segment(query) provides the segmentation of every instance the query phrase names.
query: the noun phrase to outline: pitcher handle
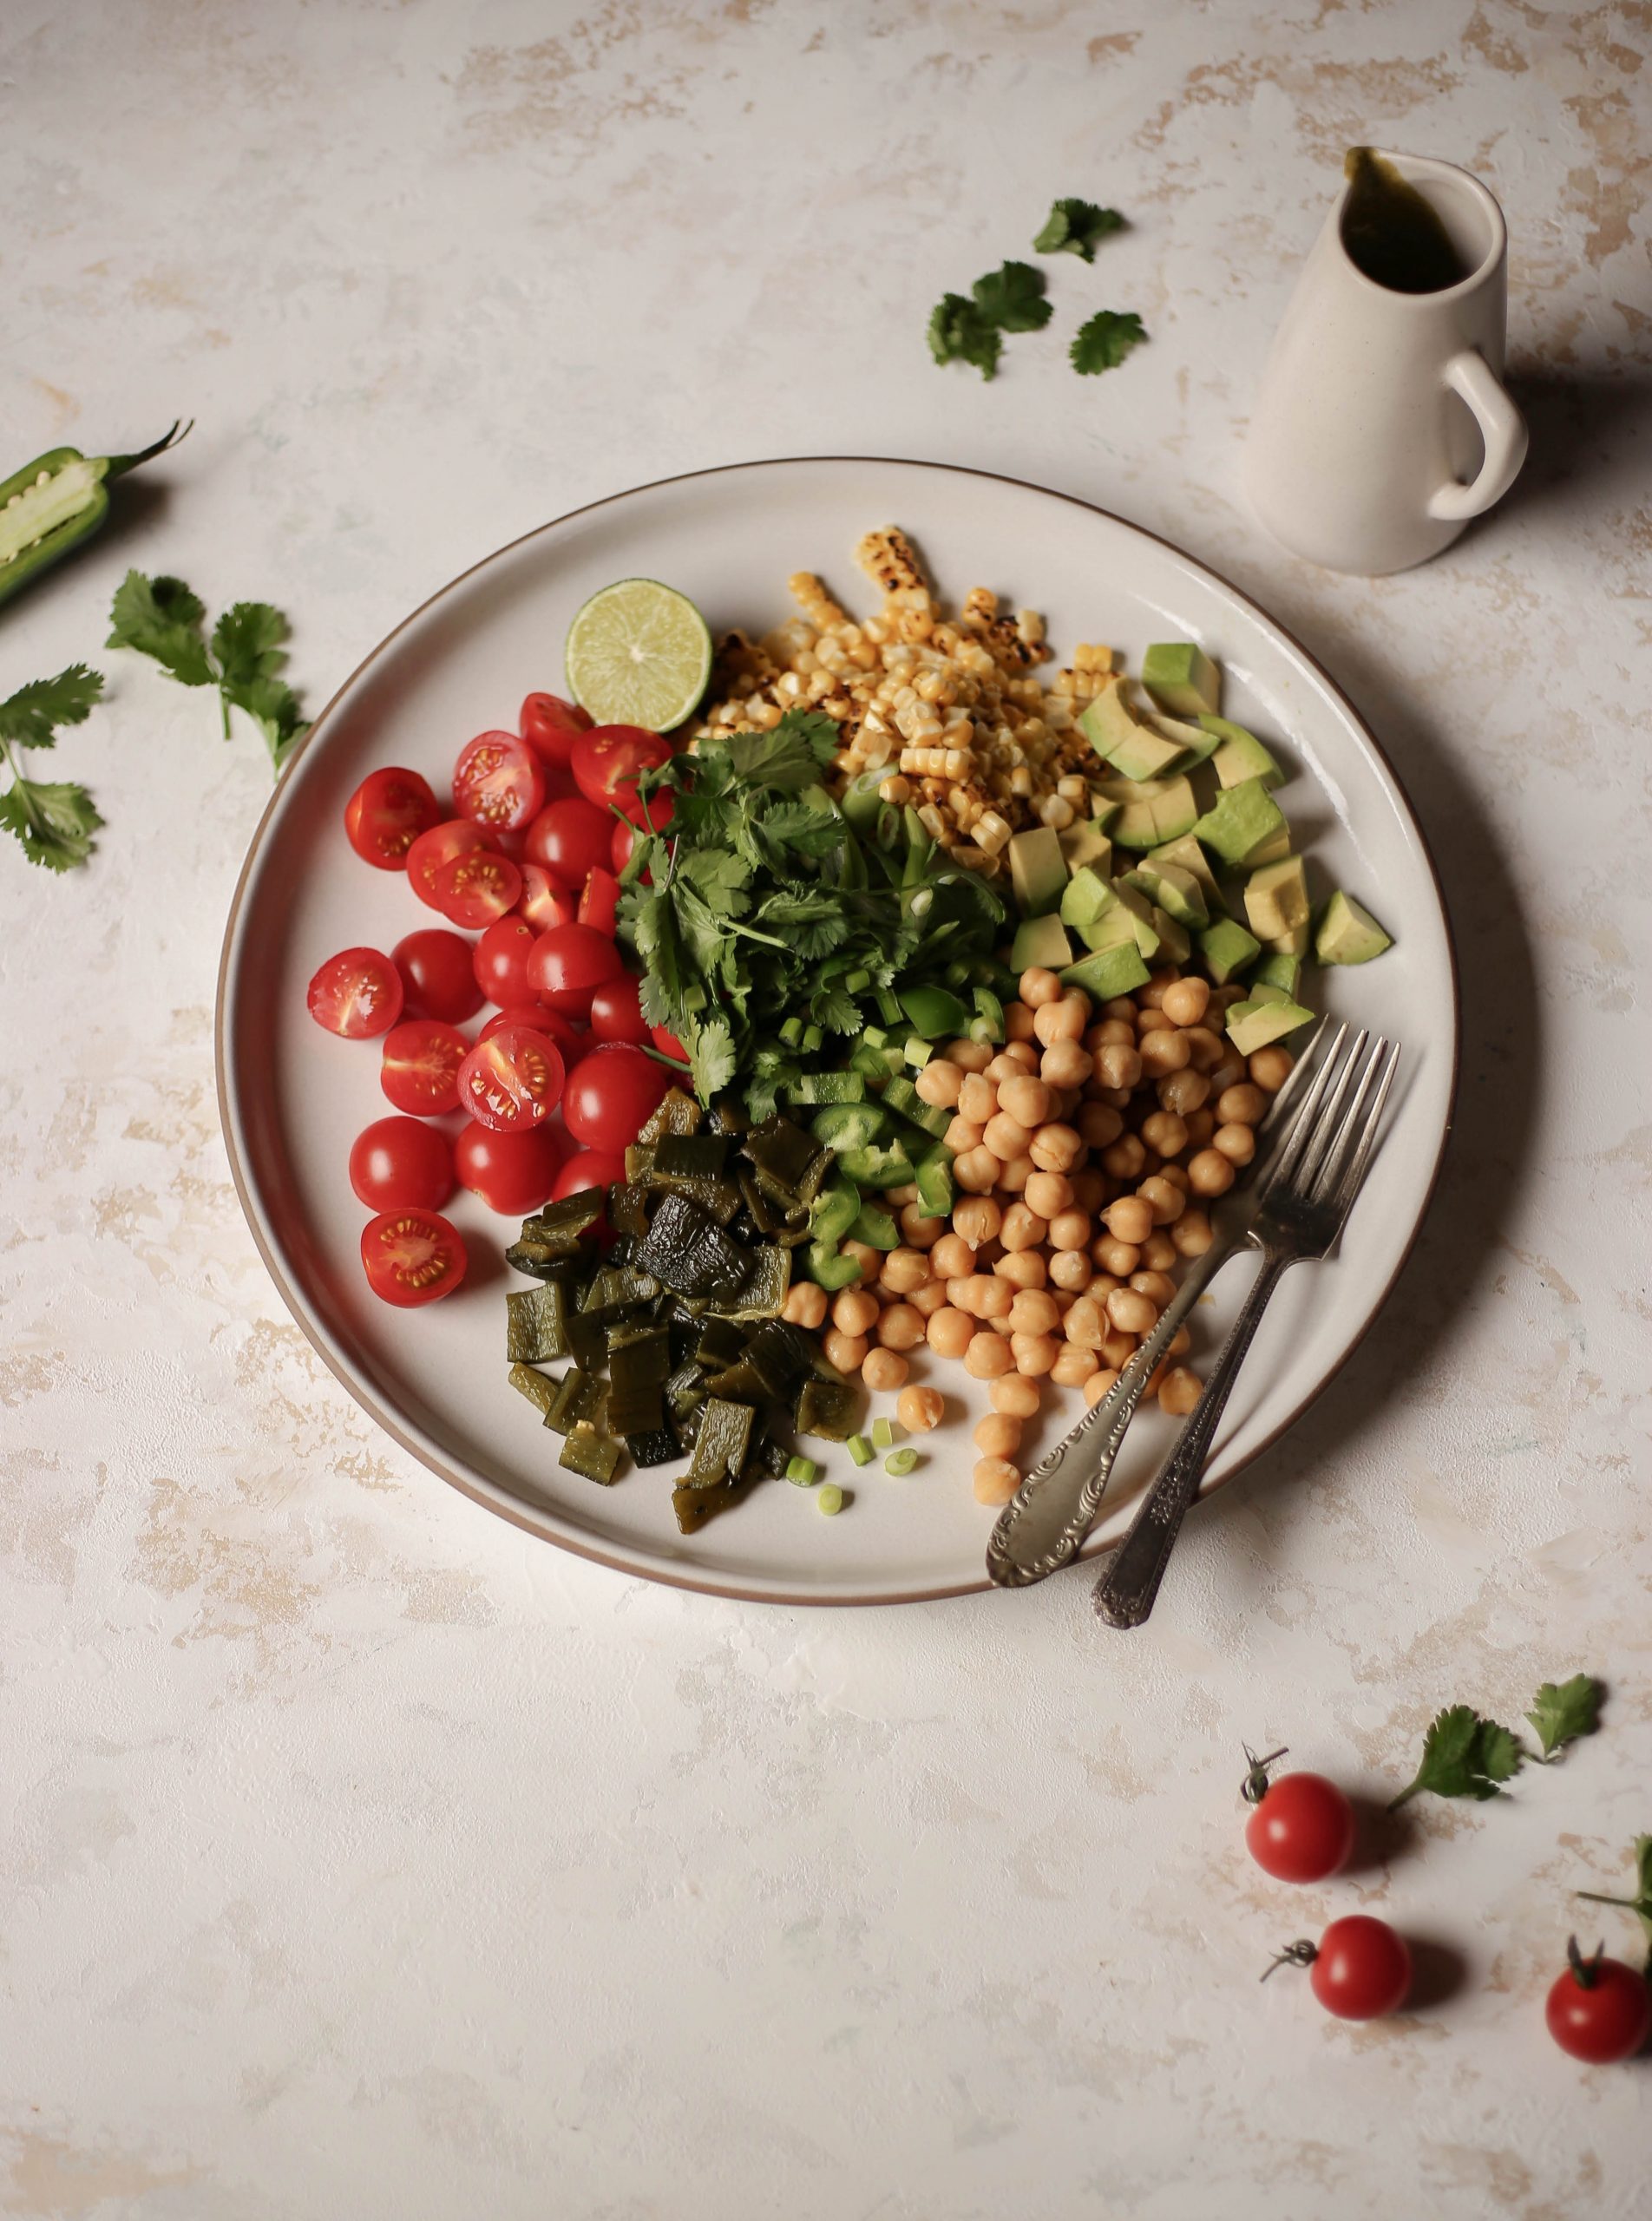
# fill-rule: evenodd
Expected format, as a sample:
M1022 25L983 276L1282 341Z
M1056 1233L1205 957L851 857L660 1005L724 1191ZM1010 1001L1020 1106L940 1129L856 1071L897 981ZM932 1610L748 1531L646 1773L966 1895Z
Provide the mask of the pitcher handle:
M1525 422L1508 393L1478 351L1472 349L1458 352L1447 363L1444 375L1446 384L1461 396L1477 418L1484 445L1484 459L1476 477L1465 485L1453 482L1439 488L1428 501L1428 514L1439 520L1460 521L1478 515L1497 502L1511 487L1525 458L1530 437Z

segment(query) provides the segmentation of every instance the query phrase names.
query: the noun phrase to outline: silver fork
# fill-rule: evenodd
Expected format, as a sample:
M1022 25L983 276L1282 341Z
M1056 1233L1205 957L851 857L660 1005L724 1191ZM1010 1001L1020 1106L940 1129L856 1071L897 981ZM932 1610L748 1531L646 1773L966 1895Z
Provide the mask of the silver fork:
M1198 1401L1093 1593L1094 1608L1105 1623L1123 1629L1141 1625L1150 1615L1185 1514L1197 1496L1200 1478L1232 1386L1268 1301L1285 1271L1296 1262L1322 1260L1335 1244L1365 1176L1399 1060L1399 1046L1361 1031L1344 1058L1340 1039L1321 1065L1279 1155L1245 1239L1264 1259Z

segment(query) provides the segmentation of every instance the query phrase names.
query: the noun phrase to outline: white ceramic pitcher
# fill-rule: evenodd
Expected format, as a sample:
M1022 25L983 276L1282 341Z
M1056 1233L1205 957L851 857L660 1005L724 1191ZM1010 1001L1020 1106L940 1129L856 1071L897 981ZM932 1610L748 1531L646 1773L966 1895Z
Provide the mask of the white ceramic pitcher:
M1527 429L1502 383L1506 317L1506 229L1499 206L1485 186L1464 170L1439 161L1387 152L1384 158L1426 198L1442 219L1466 275L1452 286L1420 294L1392 290L1369 278L1349 257L1341 230L1349 187L1346 181L1304 265L1267 364L1243 454L1245 493L1264 524L1293 552L1334 570L1374 576L1407 568L1440 552L1509 489L1526 455Z

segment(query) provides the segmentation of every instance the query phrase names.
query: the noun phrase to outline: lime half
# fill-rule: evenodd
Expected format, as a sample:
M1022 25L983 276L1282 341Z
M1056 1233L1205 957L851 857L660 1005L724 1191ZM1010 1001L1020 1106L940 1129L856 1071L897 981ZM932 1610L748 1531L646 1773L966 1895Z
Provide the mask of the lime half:
M567 680L577 702L600 724L630 724L657 732L669 731L687 717L705 692L711 670L713 646L706 623L693 603L678 591L648 578L630 578L612 584L592 596L578 612L568 632L566 652Z

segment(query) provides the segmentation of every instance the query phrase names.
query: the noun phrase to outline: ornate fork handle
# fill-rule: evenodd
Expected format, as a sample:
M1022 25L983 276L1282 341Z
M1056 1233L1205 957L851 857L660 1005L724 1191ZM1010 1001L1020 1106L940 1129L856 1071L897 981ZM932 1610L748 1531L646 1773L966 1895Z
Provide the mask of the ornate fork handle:
M1185 1515L1196 1496L1203 1471L1233 1386L1267 1305L1293 1257L1275 1252L1267 1255L1211 1371L1204 1391L1093 1592L1094 1608L1105 1623L1123 1629L1138 1626L1148 1618Z

